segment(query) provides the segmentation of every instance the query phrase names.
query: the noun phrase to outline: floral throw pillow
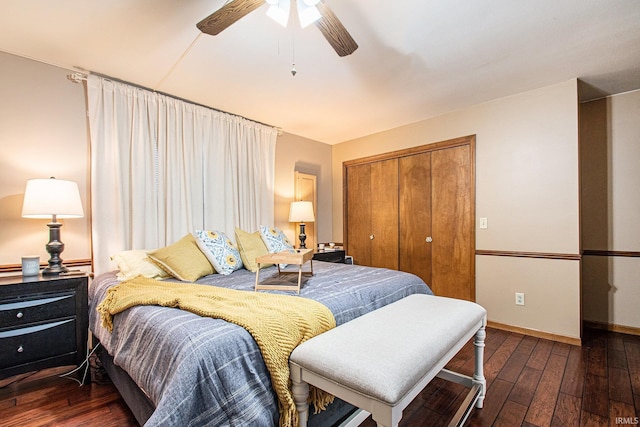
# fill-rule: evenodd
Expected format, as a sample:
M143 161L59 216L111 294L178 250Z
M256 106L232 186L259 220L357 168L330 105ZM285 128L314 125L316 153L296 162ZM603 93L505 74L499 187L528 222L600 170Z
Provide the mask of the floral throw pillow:
M262 239L270 253L275 253L285 251L292 252L296 252L293 246L281 230L277 228L272 228L264 226L260 226L260 232ZM280 268L285 268L288 264L280 264Z
M285 251L294 252L294 248L283 232L277 228L272 228L264 226L260 226L260 233L263 240L266 246L270 253L275 253Z
M232 241L226 236L224 232L218 231L195 230L194 234L198 246L218 273L224 275L228 275L241 268L243 265L239 251Z

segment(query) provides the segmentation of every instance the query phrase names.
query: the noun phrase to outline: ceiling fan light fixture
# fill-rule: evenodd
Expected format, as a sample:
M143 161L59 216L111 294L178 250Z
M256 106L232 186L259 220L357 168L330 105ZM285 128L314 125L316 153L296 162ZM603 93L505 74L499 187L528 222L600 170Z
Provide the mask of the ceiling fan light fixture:
M287 25L290 13L290 4L289 0L267 0L267 3L270 5L266 13L269 17L284 27L288 26Z
M317 7L315 5L320 1L310 0L297 0L297 7L298 15L301 27L304 28L320 19L321 15Z

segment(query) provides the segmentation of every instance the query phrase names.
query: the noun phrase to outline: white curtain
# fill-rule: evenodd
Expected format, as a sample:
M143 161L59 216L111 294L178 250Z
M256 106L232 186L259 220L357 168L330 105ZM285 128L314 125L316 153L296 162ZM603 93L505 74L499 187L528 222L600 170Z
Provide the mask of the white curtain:
M274 181L276 129L239 117L192 104L163 95L90 74L87 81L89 119L91 142L91 197L94 270L99 273L114 269L109 257L118 251L130 249L155 249L171 244L195 229L222 230L233 240L236 226L252 232L262 225L274 224Z

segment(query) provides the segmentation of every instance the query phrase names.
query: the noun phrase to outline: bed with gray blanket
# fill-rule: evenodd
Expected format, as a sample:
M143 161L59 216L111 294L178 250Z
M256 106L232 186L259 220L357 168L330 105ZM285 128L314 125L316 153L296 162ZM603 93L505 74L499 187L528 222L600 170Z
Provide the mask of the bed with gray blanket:
M119 372L125 371L135 394L114 378L116 384L139 421L148 426L250 426L278 426L278 401L270 383L269 375L257 344L249 333L241 327L223 320L199 316L179 309L155 306L136 306L114 316L114 326L112 334L101 325L96 309L109 288L119 283L114 272L97 276L89 290L90 329L108 354L104 354ZM411 274L392 270L315 261L314 275L306 278L299 296L318 301L328 307L338 325L414 293L431 294L430 290L421 279ZM255 274L243 269L226 276L215 274L203 277L197 283L253 292ZM276 266L261 270L260 279L277 282L291 276L279 276ZM318 415L331 419L330 414L335 403ZM270 291L294 295L294 292ZM329 421L322 421L317 424L328 425ZM138 407L147 404L148 410Z

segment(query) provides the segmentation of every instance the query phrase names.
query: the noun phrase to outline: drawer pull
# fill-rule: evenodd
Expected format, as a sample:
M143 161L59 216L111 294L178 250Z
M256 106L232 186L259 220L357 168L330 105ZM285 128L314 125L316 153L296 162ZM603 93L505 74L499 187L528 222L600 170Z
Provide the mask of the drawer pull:
M18 312L16 316L19 320L20 319L24 316L22 312Z
M369 236L370 240L373 240L375 238L374 234L372 234Z
M24 350L22 345L20 345L17 350L18 353L22 353Z

